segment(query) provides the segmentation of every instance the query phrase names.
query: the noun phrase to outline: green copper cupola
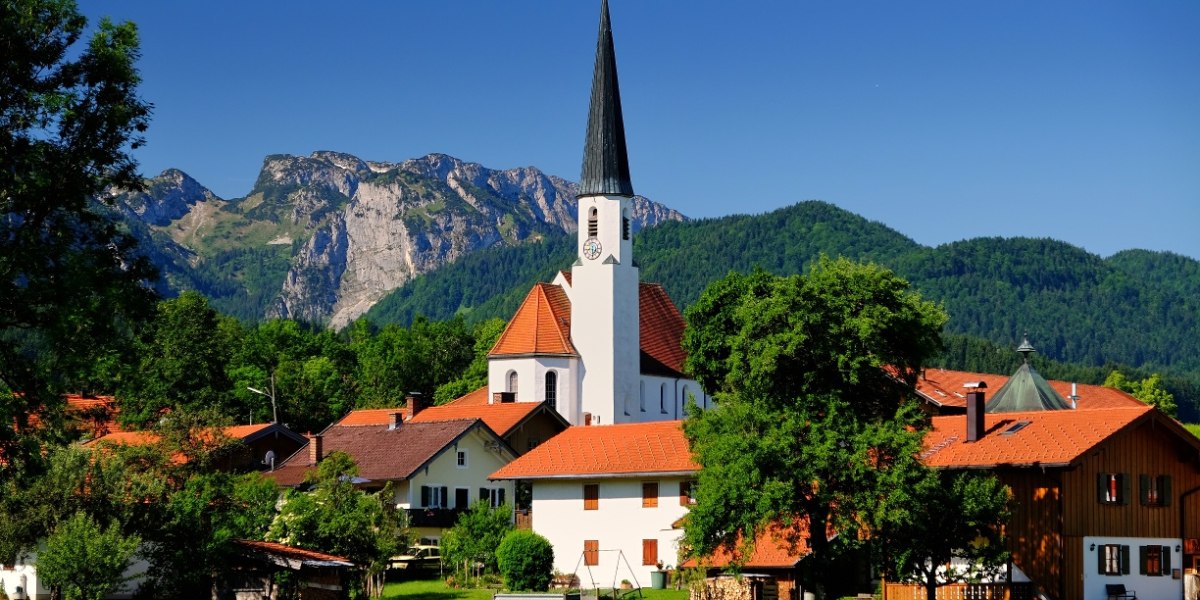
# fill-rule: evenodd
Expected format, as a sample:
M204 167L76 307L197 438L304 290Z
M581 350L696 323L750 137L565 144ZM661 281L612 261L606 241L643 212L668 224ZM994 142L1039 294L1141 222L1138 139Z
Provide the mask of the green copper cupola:
M986 405L985 412L990 413L1016 412L1071 409L1071 405L1049 385L1047 381L1033 368L1029 361L1029 354L1037 352L1028 340L1026 335L1017 350L1023 357L1022 364Z
M595 195L634 196L629 170L614 48L607 0L602 0L600 25L597 45L581 179L578 193L579 197Z

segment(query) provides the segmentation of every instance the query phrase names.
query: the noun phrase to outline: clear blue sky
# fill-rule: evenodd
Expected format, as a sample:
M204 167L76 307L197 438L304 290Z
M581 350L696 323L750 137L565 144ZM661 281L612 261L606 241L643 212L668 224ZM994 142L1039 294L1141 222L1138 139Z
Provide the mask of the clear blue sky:
M634 190L694 217L758 213L807 199L823 199L931 245L982 235L1054 237L1104 256L1129 247L1200 254L1200 2L1145 0L848 2L610 0ZM578 179L600 0L441 0L418 2L83 1L85 14L138 22L143 40L142 95L156 106L146 148L137 154L146 174L179 167L225 198L246 195L266 154L338 150L370 160L398 161L438 151L497 169L531 165L572 180Z

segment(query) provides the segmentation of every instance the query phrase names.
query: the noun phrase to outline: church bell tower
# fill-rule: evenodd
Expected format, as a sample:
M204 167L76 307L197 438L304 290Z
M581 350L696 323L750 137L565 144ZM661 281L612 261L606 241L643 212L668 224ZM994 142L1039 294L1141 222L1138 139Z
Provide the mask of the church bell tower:
M581 178L578 193L578 234L577 259L572 268L571 297L572 308L571 341L584 359L579 394L582 412L590 414L594 422L608 424L629 421L624 409L639 395L640 359L639 332L639 276L632 257L632 186L629 170L613 42L607 0L602 0L601 14Z

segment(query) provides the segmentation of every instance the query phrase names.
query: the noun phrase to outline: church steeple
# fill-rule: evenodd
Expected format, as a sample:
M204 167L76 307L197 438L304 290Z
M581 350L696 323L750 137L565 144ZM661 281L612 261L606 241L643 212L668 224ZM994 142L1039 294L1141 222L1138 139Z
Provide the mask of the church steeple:
M634 196L629 170L614 48L607 0L602 0L601 17L598 37L587 132L579 192L580 197L594 195Z

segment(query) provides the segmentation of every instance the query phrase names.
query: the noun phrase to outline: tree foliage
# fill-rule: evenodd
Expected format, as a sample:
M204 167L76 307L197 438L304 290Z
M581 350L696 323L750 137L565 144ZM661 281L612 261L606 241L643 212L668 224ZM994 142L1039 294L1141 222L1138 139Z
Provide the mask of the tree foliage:
M88 513L78 512L57 526L45 542L45 546L38 554L38 573L46 586L62 588L66 599L100 600L125 580L124 572L131 562L140 542L137 535L125 535L117 523L112 521L107 527L100 526Z
M496 551L500 573L504 578L507 589L511 591L530 591L541 592L547 590L551 581L554 560L553 547L547 539L533 531L525 530L512 530L505 535Z
M949 583L976 581L984 575L996 577L1008 559L1003 532L1009 515L1011 491L990 474L932 471L899 489L895 495L882 505L891 507L890 513L879 519L882 543L877 546L890 579L918 581L925 586L928 600L935 600L937 587Z
M445 532L441 540L441 554L443 562L465 577L473 571L472 564L481 563L485 572L497 572L497 549L507 533L512 529L512 508L506 504L494 508L485 500L479 500L459 516L453 528Z
M8 446L9 474L19 471L25 459L36 459L37 437L54 436L61 391L68 386L84 386L98 364L119 363L131 323L137 323L150 308L152 294L144 284L154 276L151 267L137 254L133 240L120 231L116 223L96 208L93 200L110 186L134 187L140 184L129 150L141 143L150 107L136 96L138 39L134 24L102 21L84 44L87 21L69 0L21 0L0 3L0 47L5 51L0 76L0 238L0 397L0 446ZM29 414L45 408L36 430L29 430Z
M1178 408L1173 395L1163 387L1161 376L1155 373L1146 378L1139 380L1128 379L1120 370L1113 370L1104 382L1103 386L1123 390L1144 403L1153 406L1174 417Z
M354 487L351 479L359 473L349 455L335 450L322 460L312 481L314 486L311 492L291 491L269 530L267 539L346 557L359 566L364 576L357 584L358 589L367 589L368 577L383 570L388 560L405 542L406 533L391 501L392 491L390 486L370 494Z
M857 544L857 531L879 512L879 501L920 475L924 468L917 461L925 422L911 397L911 388L923 363L940 350L940 329L946 318L940 307L922 299L900 278L879 266L822 258L806 276L776 277L760 271L749 275L732 274L713 285L687 313L689 327L684 339L689 368L716 397L717 409L692 413L684 428L701 468L696 488L697 502L685 522L685 542L694 554L704 556L721 547L744 556L758 535L775 523L790 525L802 519L806 530L804 541L812 553L804 562L808 577L821 589L837 584L836 560ZM840 534L831 539L824 534L832 529Z

